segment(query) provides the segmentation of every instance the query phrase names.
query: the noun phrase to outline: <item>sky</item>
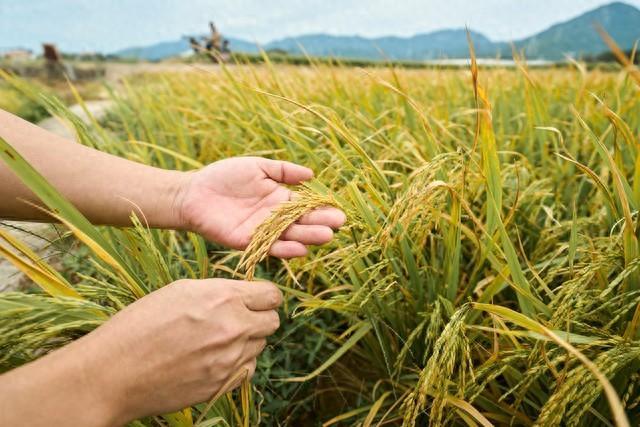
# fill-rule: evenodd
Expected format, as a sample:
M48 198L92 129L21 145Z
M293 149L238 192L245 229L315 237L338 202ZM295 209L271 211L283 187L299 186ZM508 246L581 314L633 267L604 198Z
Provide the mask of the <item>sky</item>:
M208 31L207 22L212 19L224 35L262 44L275 39L309 33L326 33L338 35L358 35L370 37L388 35L406 36L448 28L460 28L466 25L494 40L509 41L523 38L611 1L607 0L352 0L234 0L230 1L212 0L0 0L0 47L24 47L39 51L42 41L55 42L63 52L111 52L131 46L142 46L158 42L175 40L185 35L202 34ZM640 8L640 0L627 0L626 2Z

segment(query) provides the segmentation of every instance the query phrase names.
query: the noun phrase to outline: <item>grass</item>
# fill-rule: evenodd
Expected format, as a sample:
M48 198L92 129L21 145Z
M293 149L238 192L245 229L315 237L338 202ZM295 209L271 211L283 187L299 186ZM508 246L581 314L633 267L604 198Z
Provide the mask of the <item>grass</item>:
M320 63L307 67L274 66L267 61L263 66L234 66L212 73L168 74L137 81L115 96L117 104L100 126L78 127L83 142L131 159L169 168L187 169L233 155L260 155L298 162L314 168L317 177L303 192L307 196L281 209L260 229L246 254L211 246L195 235L146 229L140 224L129 230L92 227L23 163L15 168L91 253L87 262L66 261L67 269L57 273L23 250L20 258L40 281L41 291L0 296L0 365L4 370L25 362L92 329L128 303L176 278L259 276L277 281L288 294L282 332L274 337L262 360L252 393L221 398L208 409L204 404L163 418L140 420L145 425L217 424L326 425L637 425L640 421L640 294L638 240L640 102L635 73L590 71L578 63L571 69L528 70L523 62L517 70L459 70L357 69ZM262 258L275 234L299 214L329 200L347 213L348 221L330 246L315 249L307 259L285 262ZM44 99L47 109L65 115L59 103ZM79 296L60 296L68 287Z
M66 105L70 105L76 101L73 92L65 81L41 80L43 79L32 80L27 84L21 81L4 78L4 71L0 65L0 108L33 123L37 123L42 120L50 116L50 114L46 107L41 101L40 95L51 97L56 97ZM101 83L97 81L79 83L75 88L84 99L89 99L96 98L103 89Z
M37 102L24 96L21 92L8 84L0 81L0 109L10 112L26 120L33 122L37 122L47 117L48 114L45 108Z

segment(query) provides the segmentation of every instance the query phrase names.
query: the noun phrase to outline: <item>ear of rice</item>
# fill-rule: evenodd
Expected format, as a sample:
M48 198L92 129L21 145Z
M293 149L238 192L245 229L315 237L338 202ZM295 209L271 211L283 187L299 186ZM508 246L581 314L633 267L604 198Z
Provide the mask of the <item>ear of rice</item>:
M287 229L302 216L322 206L337 206L337 202L330 195L321 195L313 192L306 188L304 188L296 193L295 200L285 202L272 212L271 216L256 228L251 240L242 257L238 266L237 270L244 270L246 280L254 280L256 266L267 257L271 247Z

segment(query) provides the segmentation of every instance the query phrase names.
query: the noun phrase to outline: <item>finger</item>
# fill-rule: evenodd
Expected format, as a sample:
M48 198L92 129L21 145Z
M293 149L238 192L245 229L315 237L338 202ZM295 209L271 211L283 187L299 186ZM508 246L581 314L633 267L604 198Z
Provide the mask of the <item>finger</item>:
M250 312L248 316L249 323L248 326L248 333L250 338L255 339L264 338L272 335L280 327L280 321L278 313L274 310L267 311Z
M271 247L269 253L273 256L286 259L297 257L302 257L307 255L308 251L305 245L301 243L296 241L292 241L278 240Z
M267 343L266 338L254 338L247 341L245 345L245 349L243 353L243 363L251 359L253 359L260 355L265 348Z
M299 224L308 225L321 225L337 229L341 227L346 221L346 215L339 209L331 207L325 207L316 209L301 217L298 221Z
M257 359L254 358L254 359L246 363L244 366L245 371L247 372L246 377L248 380L252 379L255 373L257 365Z
M331 228L321 225L307 225L293 224L288 227L280 238L286 241L295 241L307 245L321 245L329 242L333 237L333 232Z
M254 376L257 365L257 359L253 358L245 363L236 370L229 378L227 387L223 387L222 393L225 393L233 390L237 388L242 384L245 379L250 379Z
M258 312L272 310L276 309L282 304L283 298L282 292L272 283L264 281L257 281L249 282L228 280L231 282L242 292L242 299L245 305L249 310Z
M313 177L313 171L306 167L289 162L260 158L259 163L261 169L265 172L268 177L277 182L287 184L297 184L310 179Z

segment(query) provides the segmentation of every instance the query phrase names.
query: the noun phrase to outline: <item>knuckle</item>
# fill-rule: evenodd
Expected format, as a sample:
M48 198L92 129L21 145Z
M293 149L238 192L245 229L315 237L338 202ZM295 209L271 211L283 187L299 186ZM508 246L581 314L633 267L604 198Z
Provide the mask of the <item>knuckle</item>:
M253 378L254 375L256 371L257 365L257 359L255 358L246 364L247 372L247 376L249 379Z
M275 331L280 328L280 319L279 315L276 311L272 311L272 316L270 325L272 330Z
M283 295L281 291L273 284L269 284L270 288L266 298L267 298L270 305L270 306L274 307L278 307L282 304L283 300Z
M204 378L207 378L209 383L218 383L223 382L226 374L225 370L223 366L223 361L216 359L211 359L206 365L204 371Z
M227 290L224 290L217 295L216 301L216 305L229 305L233 304L236 299L236 295L232 292Z
M236 369L241 364L242 351L235 347L231 347L233 348L228 349L220 359L217 365L218 369L222 368L223 370L230 371Z
M207 379L208 377L209 382L223 382L232 366L230 362L225 358L218 358L208 364L206 371Z
M238 357L234 354L227 354L225 357L220 360L220 366L223 370L230 371L237 367Z
M234 287L220 287L215 290L215 298L211 299L213 300L216 306L225 305L231 305L241 303L241 294L240 290Z
M221 341L226 343L236 341L243 333L243 331L237 324L229 322L223 322L219 327L218 331Z
M188 279L178 279L170 285L173 289L174 292L182 298L188 300L188 305L202 306L204 305L200 302L209 300L210 290L204 281Z

